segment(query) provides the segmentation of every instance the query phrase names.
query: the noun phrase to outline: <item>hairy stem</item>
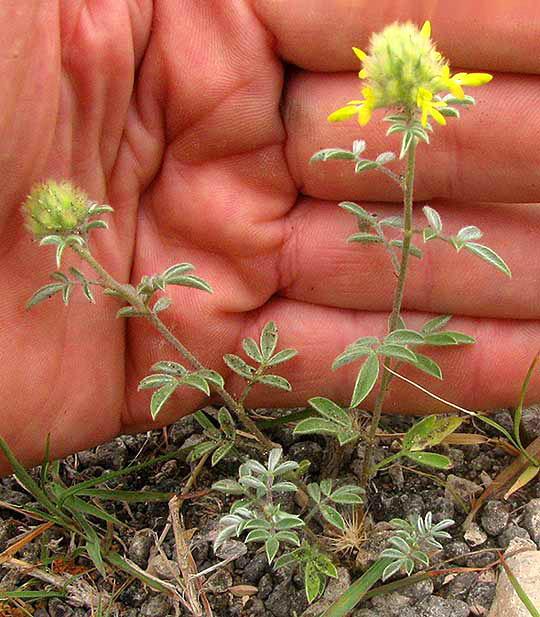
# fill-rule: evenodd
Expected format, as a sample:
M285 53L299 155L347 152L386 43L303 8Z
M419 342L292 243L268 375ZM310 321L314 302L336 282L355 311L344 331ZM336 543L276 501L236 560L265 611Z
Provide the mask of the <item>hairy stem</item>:
M412 212L416 146L417 141L413 138L407 153L407 170L405 179L403 207L404 217L403 242L399 274L394 294L392 310L389 321L388 329L389 333L396 329L399 323L401 308L404 292L409 256L409 250L413 233L412 228ZM376 434L381 417L383 405L392 376L386 368L391 368L391 358L385 358L383 365L383 373L377 395L370 428L368 435L361 477L361 485L365 490L373 474L372 465L373 454L377 443Z
M92 267L101 278L105 286L117 292L132 306L145 317L172 346L197 370L204 369L204 365L180 342L152 310L148 308L131 287L120 283L109 274L93 256L87 247L75 243L69 246ZM226 389L212 382L212 387L220 396L229 409L238 417L246 429L262 443L266 450L270 450L274 445L260 430L246 412L243 405L239 403L234 398Z

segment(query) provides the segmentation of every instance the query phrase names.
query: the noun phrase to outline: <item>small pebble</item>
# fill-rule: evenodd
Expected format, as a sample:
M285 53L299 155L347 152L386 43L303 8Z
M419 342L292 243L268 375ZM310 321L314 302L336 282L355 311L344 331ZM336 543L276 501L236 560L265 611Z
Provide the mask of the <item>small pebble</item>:
M507 506L500 501L496 500L489 500L484 507L481 518L482 528L490 535L495 536L500 534L507 526L509 519L509 512Z

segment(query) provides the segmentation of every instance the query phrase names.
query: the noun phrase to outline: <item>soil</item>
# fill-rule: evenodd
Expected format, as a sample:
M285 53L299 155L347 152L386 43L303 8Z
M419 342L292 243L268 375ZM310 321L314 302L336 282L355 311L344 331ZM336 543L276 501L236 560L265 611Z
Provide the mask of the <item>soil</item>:
M371 487L368 509L370 528L366 530L367 540L358 553L334 554L340 578L328 586L325 598L337 597L376 557L388 538L387 520L432 512L435 521L453 517L456 523L449 531L452 536L435 560L455 559L450 565L468 568L450 575L433 577L396 591L367 599L351 613L355 617L449 617L487 614L495 594L496 567L483 568L496 560L496 554L482 549L507 547L513 537L531 538L540 549L540 485L536 479L505 501L502 497L488 501L467 533L461 527L472 500L513 458L492 444L443 447L434 449L452 458L453 468L446 473L412 465L395 466L377 476ZM236 477L239 462L228 457L212 469L208 463L200 473L188 499L184 499L181 511L185 528L193 531L190 540L193 559L199 572L209 570L228 556L233 560L201 577L215 617L300 617L308 607L303 588L303 576L299 571L283 569L275 573L268 565L260 544L231 541L215 556L212 545L220 518L227 511L232 499L207 489L218 479ZM201 440L201 429L191 416L161 431L121 437L112 442L69 457L60 463L60 477L68 485L162 455ZM126 527L114 530L113 543L118 551L159 578L174 581L170 570L176 563L175 541L172 530L162 537L169 517L168 502L125 503L118 501L100 501L100 505L121 520ZM81 565L84 579L96 588L117 594L115 607L107 614L128 617L160 617L190 615L185 609L174 604L165 594L155 592L121 571L110 571L104 580L84 555L77 555L63 570L75 574ZM180 453L165 462L110 482L107 487L118 490L180 492L193 468ZM329 446L323 436L294 436L289 426L281 426L268 435L283 446L285 456L298 461L306 459L311 462L306 482L317 480L329 465ZM77 547L68 532L53 526L18 552L15 557L39 567L44 563L66 564L60 558ZM89 608L69 606L64 597L19 602L0 600L0 615L13 617L29 613L39 617L84 617L93 615ZM2 505L0 509L0 551L5 550L15 538L37 522ZM54 588L32 578L31 573L0 567L0 593L21 588L50 591ZM364 449L360 446L350 450L334 471L337 483L358 483ZM0 481L0 501L22 506L32 504L32 499L11 476ZM386 432L404 432L413 423L411 417L387 416L382 427ZM530 438L540 436L540 409L534 406L524 413ZM297 513L301 510L291 493L284 493L283 508ZM396 444L391 439L381 442L379 457L390 455ZM505 409L494 416L501 423L511 425L511 416ZM319 615L327 604L322 603L304 614L311 617ZM329 531L321 528L317 532L322 536ZM286 412L278 409L272 415Z

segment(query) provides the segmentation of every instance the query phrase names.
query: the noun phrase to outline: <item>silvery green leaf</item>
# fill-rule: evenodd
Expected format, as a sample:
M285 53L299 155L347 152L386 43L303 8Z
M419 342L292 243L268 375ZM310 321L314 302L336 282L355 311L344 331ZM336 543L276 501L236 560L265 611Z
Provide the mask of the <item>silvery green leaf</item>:
M239 357L233 354L227 354L223 356L224 363L232 370L236 373L247 379L251 379L255 369L249 365L243 360Z
M299 464L294 461L285 461L277 466L274 470L274 476L282 475L289 472L297 470L299 468Z
M304 586L307 600L310 605L319 595L321 591L321 579L312 561L308 561L304 568Z
M378 163L374 161L364 159L360 159L355 165L355 173L360 173L368 170L375 169L379 167Z
M193 265L186 262L187 263L182 263L171 266L164 271L161 276L164 280L168 282L168 277L175 277L183 275L190 271L195 269Z
M125 317L139 317L144 316L144 313L139 312L135 307L130 306L126 306L118 310L116 314L116 318Z
M64 239L61 236L57 235L50 235L43 237L39 242L39 246L52 245L59 245L64 243Z
M300 541L297 533L292 531L284 530L285 531L280 531L276 533L276 538L281 542L285 542L296 546L300 546Z
M278 338L278 331L275 322L269 321L264 327L261 333L260 338L260 350L264 360L269 360L273 353L274 353Z
M213 545L214 551L221 547L226 541L236 535L236 525L231 525L226 527L220 531L217 535Z
M210 395L210 390L208 384L205 379L194 373L186 376L182 377L181 382L184 385L190 386L203 392L208 396Z
M335 527L341 530L345 530L346 526L345 522L341 514L334 508L326 504L321 504L319 507L322 515L325 520Z
M440 216L438 212L434 208L427 206L423 206L422 210L429 224L436 232L440 233L442 230L442 221Z
M108 229L109 227L107 223L105 221L101 220L94 220L83 225L82 229L86 232L87 232L93 229Z
M401 561L395 561L386 566L386 567L383 571L382 578L383 583L392 576L398 572L399 572L403 564Z
M246 543L253 542L264 542L269 538L270 534L269 530L263 529L253 529L247 534L245 541Z
M393 344L387 344L385 343L378 348L377 353L389 357L395 358L403 361L415 363L416 359L416 354L403 345Z
M222 406L218 412L218 421L221 429L228 439L233 439L235 434L235 426L234 421L230 413L226 407Z
M281 530L286 530L290 529L297 528L304 526L304 522L299 516L283 513L285 516L279 520L276 524L276 529Z
M83 246L86 244L84 239L80 236L78 235L72 234L64 238L64 241L69 245L74 244L78 244L79 246Z
M336 435L339 429L333 422L319 418L308 418L299 422L294 429L293 434L297 435L300 434L315 434L319 433Z
M412 244L410 244L409 249L409 254L418 258L422 258L422 252L419 248ZM397 240L392 240L388 243L392 246L395 246L401 249L402 249L403 245L403 241L401 240L395 239Z
M364 363L358 373L354 388L350 406L352 407L356 407L366 398L373 388L377 380L379 372L379 361L376 354L373 351Z
M395 548L387 548L380 553L379 557L385 558L398 559L403 559L404 555L401 551Z
M332 422L334 422L337 427L342 427L348 429L352 428L352 421L349 415L338 405L329 399L322 397L314 397L308 400L308 403L326 419Z
M267 366L273 366L287 361L297 355L297 350L290 348L281 351L272 356L266 363Z
M261 375L256 378L256 382L284 390L291 391L292 387L290 383L284 378L280 376L269 374L265 375Z
M292 551L292 552L284 554L275 560L273 568L275 571L281 568L286 567L298 561L300 555L298 551Z
M411 558L423 565L423 566L428 567L429 565L429 558L427 554L422 551L416 550L411 553Z
M380 343L379 342L379 338L372 336L368 336L364 337L357 339L346 348L351 350L359 346L368 346Z
M320 482L320 488L323 494L328 497L331 494L333 483L332 479L325 479Z
M436 331L445 326L449 322L453 315L443 315L434 318L428 321L422 326L421 331L424 334L428 334Z
M65 274L60 271L55 271L57 272L53 272L50 276L51 279L56 280L64 284L69 283L69 279L68 278Z
M358 346L350 346L341 354L335 359L332 365L332 370L336 370L341 367L351 363L361 357L371 354L373 351L370 347Z
M511 271L503 260L490 248L480 244L472 242L465 242L464 248L468 250L496 268L511 278Z
M188 456L187 461L191 463L197 461L205 455L211 452L216 449L218 444L213 441L205 441L200 443L193 447Z
M404 455L412 460L421 464L438 469L446 470L452 468L452 462L448 457L438 454L430 452L408 452Z
M222 376L217 372L210 369L200 369L195 373L204 379L212 383L222 387L224 386L224 380Z
M464 105L475 104L475 98L469 95L465 95L463 99L453 96L452 94L448 94L441 99L448 104L455 104Z
M211 286L205 281L201 278L193 275L169 275L166 280L167 284L177 285L182 286L190 287L198 289L212 293L213 291Z
M413 330L407 329L396 329L386 336L384 340L385 343L398 344L402 345L415 344L423 344L424 340L424 336L420 333Z
M406 124L408 120L407 116L404 114L393 114L386 116L383 120L383 121L388 122L393 122L391 123L400 122Z
M256 489L263 489L266 493L266 485L259 479L252 476L246 476L239 479L239 483L243 486Z
M266 540L265 545L265 550L267 558L269 564L271 564L275 557L279 549L279 542L276 537L271 537Z
M171 384L176 384L178 383L175 377L171 375L167 374L153 374L147 376L140 381L138 385L138 391L148 389L158 388L164 385Z
M358 486L354 485L345 485L335 490L330 496L331 500L337 503L349 504L353 504L362 503L364 498L361 496L365 494L365 490Z
M382 226L388 226L394 228L402 229L403 227L403 218L400 216L391 216L380 220L379 223Z
M368 223L372 224L376 224L376 217L368 212L363 208L354 202L345 201L339 203L338 206L343 209L357 216Z
M151 415L153 419L155 419L168 399L174 392L179 383L176 382L165 385L155 392L153 394L151 400Z
M471 225L472 226L467 226L460 229L456 237L460 240L465 242L479 239L484 235L478 227Z
M277 466L281 458L283 453L281 448L273 448L269 453L268 458L268 462L267 467L269 471L273 472Z
M438 109L438 110L443 116L448 117L454 117L459 118L460 116L460 112L456 109L450 106L446 106Z
M341 149L335 148L326 148L328 149L323 149L314 154L310 159L310 163L318 161L337 160L353 160L355 157L355 153Z
M360 154L364 151L366 147L366 143L365 140L355 140L353 143L352 150L355 155L359 155Z
M337 570L330 558L323 554L319 554L313 561L315 566L318 571L332 578L337 578L338 574Z
M83 292L88 301L94 304L95 304L95 299L88 284L84 284L83 287Z
M276 482L272 487L273 492L295 492L297 491L297 487L292 482L286 481Z
M44 300L49 299L53 295L63 290L65 284L61 283L52 283L42 287L37 291L33 295L27 303L25 307L27 310Z
M217 490L224 493L229 494L237 495L244 494L244 490L242 486L237 482L231 479L225 479L216 482L212 484L212 490Z
M62 243L57 245L55 259L56 257L56 264L57 268L61 268L61 262L63 253L66 247L66 243Z
M404 132L399 157L400 161L406 155L410 146L415 138L415 136L412 130L413 129L409 129Z
M268 470L260 462L254 459L251 459L241 466L239 470L240 476L249 475L253 472L257 474L265 474Z
M65 305L68 305L71 294L73 289L73 285L71 284L66 284L68 285L64 285L64 287L62 291L62 295L63 301Z
M272 524L267 520L258 518L247 521L245 529L266 529L268 530L272 528Z
M389 128L386 133L386 137L392 134L401 132L404 133L409 130L406 124L396 122L392 124Z
M347 239L348 243L354 242L365 243L363 244L372 243L382 243L383 239L379 236L375 234L363 233L357 233L350 235Z
M263 358L258 346L256 342L253 338L246 338L242 340L242 346L244 351L248 357L255 361L259 363L263 363Z
M313 501L317 503L320 503L321 497L321 493L319 485L316 483L310 483L307 487L309 496L310 496Z
M442 372L440 368L437 363L427 356L419 353L415 353L416 357L416 360L413 364L414 366L430 375L442 380Z
M428 242L430 240L438 237L439 235L437 231L430 227L427 227L423 229L422 234L424 243Z
M380 154L377 156L376 161L379 165L384 165L391 161L395 160L396 156L393 152L388 151Z
M432 531L435 533L454 525L455 521L451 519L445 519L437 523L432 527Z
M172 299L166 296L162 296L157 300L152 309L154 313L157 313L166 309L172 304Z
M232 442L228 442L221 445L213 452L211 460L211 466L213 467L217 465L231 450L235 444Z
M400 551L404 554L408 554L410 548L406 541L402 538L398 536L392 536L388 541L389 545L390 544Z
M360 438L360 432L353 430L341 430L336 434L340 447L352 441Z
M441 331L425 335L425 344L437 346L457 345L458 343L457 339L449 332L445 331Z
M151 370L158 372L158 371L172 375L180 376L184 376L187 372L185 368L180 364L176 362L170 361L160 361L151 366Z
M110 205L106 204L99 204L95 203L90 207L89 211L89 215L92 216L99 215L105 213L110 213L114 212L114 210Z

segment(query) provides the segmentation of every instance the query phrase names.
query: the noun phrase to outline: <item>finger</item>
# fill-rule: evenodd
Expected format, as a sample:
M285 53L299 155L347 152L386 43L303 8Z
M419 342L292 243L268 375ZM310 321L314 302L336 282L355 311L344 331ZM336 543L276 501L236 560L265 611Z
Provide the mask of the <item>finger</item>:
M221 357L221 351L238 354L245 358L240 343L241 338L248 336L257 339L264 324L271 319L277 323L279 331L278 350L291 347L300 352L291 361L275 367L272 372L284 376L292 385L292 393L256 385L247 402L248 407L286 407L303 406L311 396L326 396L344 405L349 404L360 361L332 372L331 364L347 345L361 336L377 336L381 339L386 333L387 313L370 313L322 307L284 299L276 299L253 314L248 326L244 316L228 315L215 322L211 333L197 332L197 341L188 339L188 343L205 362L226 377L229 391L239 396L246 383L226 368ZM540 336L540 323L535 321L491 320L457 317L450 322L450 328L475 336L476 344L451 347L417 347L417 351L428 355L442 367L443 381L427 375L412 367L401 365L398 372L438 396L469 410L490 409L516 404L522 382L532 359L538 351ZM454 410L396 377L392 383L384 409L388 412L405 413L429 413ZM128 387L128 406L130 414L124 416L124 430L145 430L157 426L149 418L149 394ZM157 418L157 425L169 423L191 409L204 404L204 397L188 388L182 388ZM407 327L420 328L433 314L403 312ZM540 379L533 377L528 392L527 401L537 400L540 395ZM163 351L156 346L149 354L148 361L163 359ZM372 410L376 388L360 407ZM215 346L216 334L220 334L219 345Z
M461 108L461 118L449 118L446 126L435 125L429 144L419 143L415 176L415 199L447 198L457 200L524 202L540 201L537 148L540 141L540 114L537 103L537 93L540 87L540 78L499 74L490 84L471 91L477 101L476 106ZM400 152L401 135L385 136L389 124L380 122L386 114L383 109L376 112L367 126L360 127L354 118L342 123L328 123L327 115L358 95L361 83L354 74L333 75L297 73L289 80L286 94L284 118L288 133L287 151L289 166L302 193L325 199L356 199L400 201L401 189L390 179L374 172L354 173L354 164L346 161L332 161L314 164L309 163L311 156L321 148L338 147L350 150L354 139L363 138L367 144L365 156L372 159L384 151ZM397 160L387 166L396 172L403 168L403 164Z
M464 314L481 317L501 317L521 319L540 319L540 297L537 274L540 269L540 247L533 232L540 225L540 213L536 207L525 205L455 203L450 201L431 202L443 220L443 233L450 235L467 225L477 225L485 235L476 242L489 246L507 263L513 273L511 279L475 255L463 250L458 255L452 245L434 239L424 245L420 235L415 235L414 242L423 252L423 259L410 258L403 306L409 310ZM282 274L280 295L304 302L369 311L390 311L396 280L388 254L383 245L347 243L345 239L359 230L354 217L332 203L305 198L291 212L287 221L289 235L280 257L279 270ZM382 217L400 214L401 207L397 205L362 203L364 207ZM415 209L415 228L422 228L428 224L418 205Z
M540 40L537 29L540 19L540 7L536 0L522 0L509 3L484 0L471 4L469 0L455 0L450 11L446 1L410 0L403 2L384 0L378 2L339 0L330 3L325 0L311 0L308 11L303 3L292 3L285 0L254 0L253 5L259 17L277 39L276 47L279 54L288 62L309 70L322 71L357 70L357 63L350 50L353 45L366 50L371 32L377 32L394 21L412 21L420 26L428 19L432 21L433 37L440 52L453 63L470 69L481 68L485 70L539 73Z

